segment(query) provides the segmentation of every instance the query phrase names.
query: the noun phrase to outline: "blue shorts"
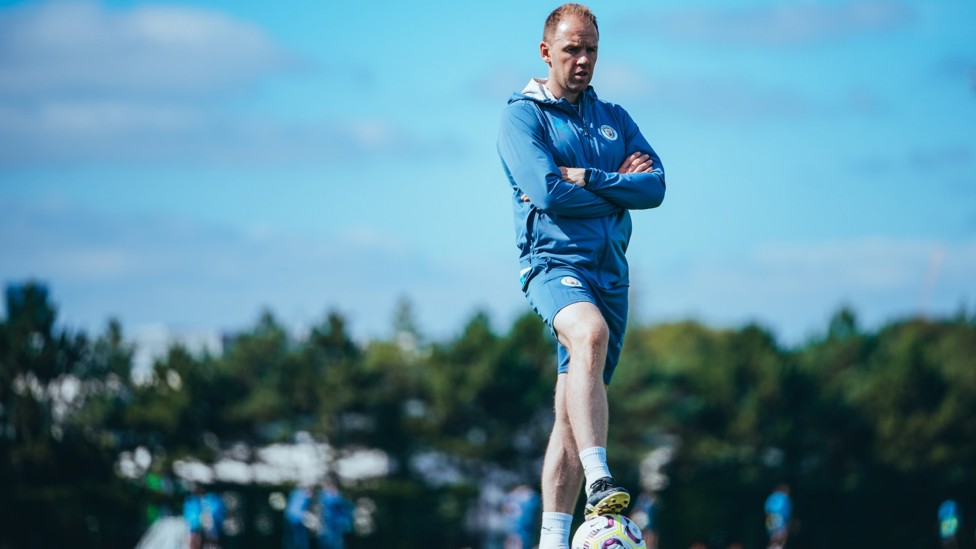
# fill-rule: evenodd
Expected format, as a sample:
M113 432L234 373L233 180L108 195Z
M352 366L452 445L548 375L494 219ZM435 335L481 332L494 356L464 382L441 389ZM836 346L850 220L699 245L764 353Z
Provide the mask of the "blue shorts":
M568 305L579 302L588 302L594 304L599 310L608 326L609 338L606 361L603 376L605 384L609 385L620 356L625 332L628 309L628 285L623 285L607 288L596 285L584 272L569 266L534 266L521 274L522 288L530 304L550 328L551 333L556 336L553 320L558 312ZM564 373L568 372L570 357L567 349L557 340L557 356L558 360L557 373Z

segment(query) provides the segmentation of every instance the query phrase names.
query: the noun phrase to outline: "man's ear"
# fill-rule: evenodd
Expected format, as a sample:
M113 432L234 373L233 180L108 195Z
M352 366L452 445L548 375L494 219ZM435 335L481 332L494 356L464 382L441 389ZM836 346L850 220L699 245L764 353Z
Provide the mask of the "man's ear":
M549 45L544 41L540 43L540 54L544 63L551 64L552 59L551 57Z

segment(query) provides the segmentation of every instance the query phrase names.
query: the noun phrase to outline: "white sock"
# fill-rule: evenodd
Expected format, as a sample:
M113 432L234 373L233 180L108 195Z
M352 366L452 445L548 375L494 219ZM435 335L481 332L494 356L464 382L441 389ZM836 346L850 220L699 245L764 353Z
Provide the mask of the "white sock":
M606 449L602 447L591 447L580 452L579 455L583 466L586 479L586 485L587 493L589 493L589 486L598 479L611 476L606 459Z
M542 512L541 534L538 549L569 549L570 533L573 518L570 514L555 512Z

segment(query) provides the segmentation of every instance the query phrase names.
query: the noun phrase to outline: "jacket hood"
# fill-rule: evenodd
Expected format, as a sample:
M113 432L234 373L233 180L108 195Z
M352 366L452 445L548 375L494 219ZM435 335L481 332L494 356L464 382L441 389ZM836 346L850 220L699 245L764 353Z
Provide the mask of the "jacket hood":
M508 102L511 103L521 100L531 100L542 103L554 104L563 100L555 97L546 85L548 79L544 78L532 78L525 86L522 91L513 93ZM595 92L590 85L584 92L584 94L595 100Z

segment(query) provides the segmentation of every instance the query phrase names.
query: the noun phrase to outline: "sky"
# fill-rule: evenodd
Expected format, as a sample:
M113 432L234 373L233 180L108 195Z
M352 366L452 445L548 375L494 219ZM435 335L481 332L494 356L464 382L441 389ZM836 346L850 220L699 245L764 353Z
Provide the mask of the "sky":
M47 282L62 325L99 334L113 317L137 340L155 333L217 333L248 329L265 309L298 332L323 321L330 310L341 313L360 340L389 337L397 304L409 299L421 334L430 340L453 338L476 313L486 312L500 331L529 309L519 289L510 191L495 150L499 116L510 94L547 71L538 51L543 21L557 3L530 0L485 2L203 1L0 1L0 283ZM662 159L669 187L662 207L636 213L630 248L633 318L647 324L692 319L723 329L758 322L789 346L822 334L835 311L850 306L867 330L914 315L942 317L976 309L976 4L970 0L748 0L656 2L618 0L590 4L600 22L600 52L593 84L599 97L625 106Z

